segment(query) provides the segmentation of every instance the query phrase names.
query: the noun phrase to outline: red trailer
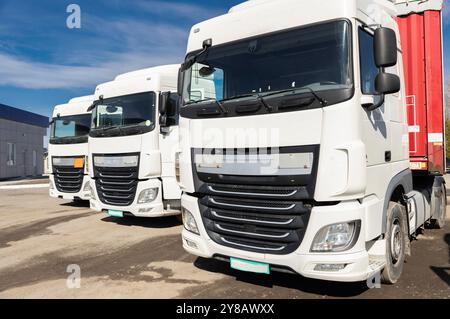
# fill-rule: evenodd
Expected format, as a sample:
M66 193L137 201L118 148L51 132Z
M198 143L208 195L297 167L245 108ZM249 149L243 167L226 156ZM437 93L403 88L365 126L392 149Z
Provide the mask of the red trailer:
M399 27L403 58L405 82L406 106L408 110L409 139L410 153L410 164L413 175L413 185L415 190L421 193L425 201L425 220L429 220L439 228L444 228L447 202L445 181L443 177L445 173L445 133L443 61L442 18L443 0L394 0L397 6L398 14L397 20Z
M400 12L398 19L403 55L408 114L410 154L411 168L416 175L443 175L445 171L445 145L444 140L445 134L443 62L442 19L442 0L419 1L415 0L397 1Z

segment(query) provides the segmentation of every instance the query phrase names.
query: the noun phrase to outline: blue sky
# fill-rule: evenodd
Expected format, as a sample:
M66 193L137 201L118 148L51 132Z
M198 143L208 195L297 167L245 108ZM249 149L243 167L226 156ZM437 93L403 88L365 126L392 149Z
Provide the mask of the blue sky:
M128 71L161 64L181 62L185 54L188 32L194 23L226 12L228 8L243 0L178 0L174 1L154 0L74 0L70 1L56 0L0 0L0 103L6 104L49 116L54 105L64 103L72 97L91 94L96 84L111 80L116 75ZM66 25L67 16L66 7L73 2L81 6L82 22L81 29L68 29ZM446 78L450 77L450 10L445 10L444 49L446 59Z

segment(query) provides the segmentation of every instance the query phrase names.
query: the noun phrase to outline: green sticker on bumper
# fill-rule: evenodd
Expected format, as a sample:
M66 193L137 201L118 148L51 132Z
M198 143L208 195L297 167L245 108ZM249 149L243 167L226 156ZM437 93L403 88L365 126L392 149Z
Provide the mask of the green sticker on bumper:
M242 271L255 273L266 274L270 274L270 265L268 264L256 262L245 260L233 258L230 258L230 262L231 268Z
M108 214L109 216L123 218L124 216L122 211L110 210L108 210Z

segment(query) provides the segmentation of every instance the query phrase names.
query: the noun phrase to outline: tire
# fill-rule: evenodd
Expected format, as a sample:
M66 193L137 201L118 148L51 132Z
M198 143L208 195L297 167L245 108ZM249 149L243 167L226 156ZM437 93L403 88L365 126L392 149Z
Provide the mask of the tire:
M436 196L435 197L437 198L434 198L436 207L436 213L437 213L431 221L432 227L438 229L442 229L445 227L446 217L446 210L447 204L446 189L445 184L442 183L440 189L440 194Z
M387 230L385 235L386 243L386 265L381 275L381 281L385 284L395 284L400 278L402 273L408 247L409 236L408 235L408 225L405 207L398 203L390 201L387 213Z

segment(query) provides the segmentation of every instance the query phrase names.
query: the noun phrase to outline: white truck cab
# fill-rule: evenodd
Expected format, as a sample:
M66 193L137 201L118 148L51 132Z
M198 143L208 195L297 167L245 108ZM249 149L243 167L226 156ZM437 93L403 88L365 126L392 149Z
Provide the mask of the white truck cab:
M72 99L67 104L57 105L54 109L51 124L47 163L50 180L50 184L49 193L51 197L69 200L90 200L90 195L89 176L87 173L88 137L91 119L91 115L88 109L94 100L94 96L85 96Z
M335 281L362 281L381 273L384 282L393 283L400 277L405 257L409 252L410 238L427 222L445 217L445 188L439 172L411 172L409 156L409 133L402 47L397 19L400 5L404 14L441 9L442 1L334 0L251 0L233 8L226 14L200 23L192 27L189 37L186 60L182 65L179 91L181 95L180 123L181 139L179 162L181 174L184 249L195 255L227 261L235 269L259 273L275 271L291 272L312 278Z
M179 65L167 65L137 71L117 76L114 81L98 85L95 92L95 101L92 107L92 124L89 140L89 154L92 195L90 208L118 217L134 216L139 217L156 217L180 214L180 205L181 191L176 179L175 157L179 142L177 99L176 88Z

